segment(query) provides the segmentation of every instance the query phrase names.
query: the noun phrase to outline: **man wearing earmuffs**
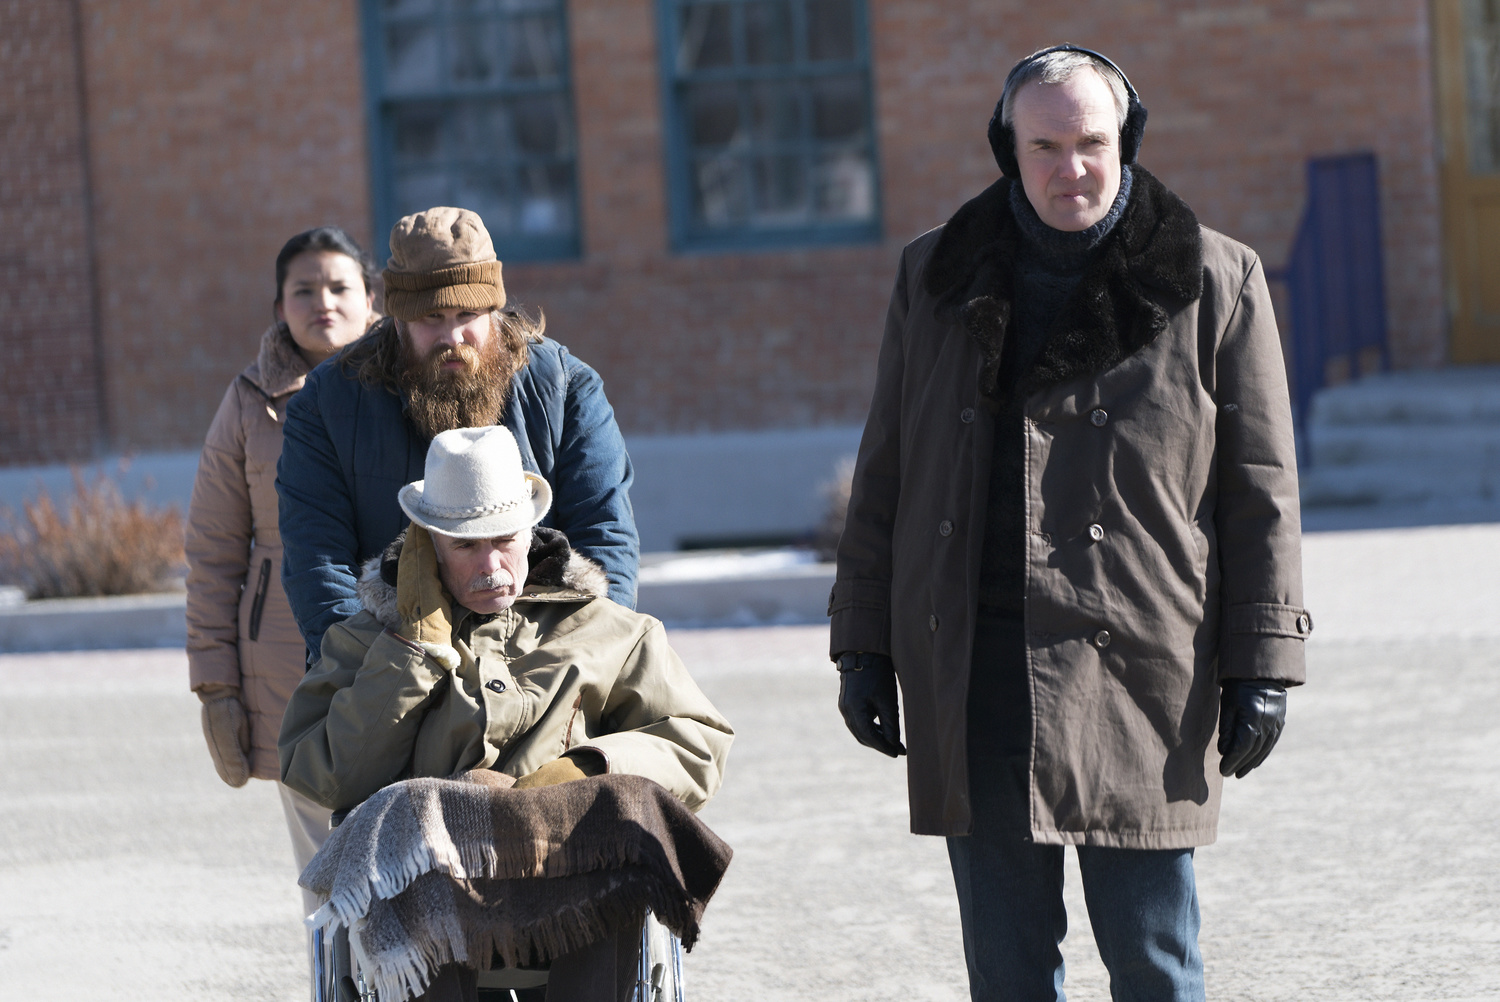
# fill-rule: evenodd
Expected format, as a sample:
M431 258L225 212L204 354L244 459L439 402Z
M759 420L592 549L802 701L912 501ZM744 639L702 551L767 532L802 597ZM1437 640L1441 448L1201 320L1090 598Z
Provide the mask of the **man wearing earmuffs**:
M1003 177L903 251L880 352L874 396L859 452L831 602L831 653L841 672L840 710L858 740L889 755L902 755L896 679L905 709L912 830L946 836L961 909L972 999L1062 999L1063 848L1076 845L1092 927L1117 1001L1204 998L1192 850L1215 839L1222 776L1244 776L1266 759L1283 726L1287 688L1302 683L1310 617L1302 605L1297 474L1285 369L1263 269L1254 251L1199 224L1189 207L1136 162L1147 114L1122 71L1100 54L1065 44L1030 55L1010 72L987 133Z

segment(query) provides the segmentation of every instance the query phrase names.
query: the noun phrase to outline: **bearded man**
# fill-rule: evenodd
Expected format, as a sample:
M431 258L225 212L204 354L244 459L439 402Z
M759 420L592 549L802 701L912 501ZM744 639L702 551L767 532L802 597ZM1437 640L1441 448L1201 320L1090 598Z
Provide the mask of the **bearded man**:
M611 600L633 609L640 544L628 495L634 473L599 375L544 333L544 321L509 306L491 239L478 214L461 208L439 207L402 218L391 231L391 255L384 276L386 317L359 341L312 372L287 409L283 449L277 471L285 591L314 663L327 628L359 612L357 569L399 533L406 521L396 496L403 485L421 478L429 444L439 433L456 428L504 424L517 440L524 467L549 482L555 501L544 525L563 531L578 551L604 568Z
M1063 846L1076 846L1090 921L1117 1000L1201 1001L1204 991L1192 850L1214 841L1223 776L1243 777L1268 756L1283 726L1288 687L1303 683L1310 618L1302 606L1297 470L1285 370L1262 265L1253 250L1200 225L1187 205L1135 161L1147 114L1116 64L1093 51L1063 45L1035 53L1011 70L988 132L1003 177L905 249L890 307L830 600L832 654L841 671L840 709L857 740L889 755L901 755L897 681L904 701L912 830L947 837L974 1001L1063 999Z

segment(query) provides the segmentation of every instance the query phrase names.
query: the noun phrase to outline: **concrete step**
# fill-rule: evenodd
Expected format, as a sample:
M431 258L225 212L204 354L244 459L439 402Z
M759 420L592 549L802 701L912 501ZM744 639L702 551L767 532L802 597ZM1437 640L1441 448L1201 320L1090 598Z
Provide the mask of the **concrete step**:
M1472 466L1500 467L1500 423L1474 422L1446 424L1382 422L1331 424L1310 427L1307 440L1309 456L1313 469L1361 464L1397 464L1412 463L1428 466Z
M1317 429L1323 426L1396 423L1447 424L1475 422L1500 424L1500 366L1465 366L1375 375L1322 390L1314 397L1308 424L1309 435L1315 438Z
M1314 399L1304 437L1306 466L1300 473L1303 508L1310 509L1394 506L1409 508L1483 506L1500 503L1500 367L1453 367L1445 369L1377 375L1320 391Z
M1392 505L1443 505L1487 503L1500 500L1500 466L1481 464L1456 464L1444 461L1428 463L1409 461L1333 466L1315 465L1300 472L1301 501L1304 508Z

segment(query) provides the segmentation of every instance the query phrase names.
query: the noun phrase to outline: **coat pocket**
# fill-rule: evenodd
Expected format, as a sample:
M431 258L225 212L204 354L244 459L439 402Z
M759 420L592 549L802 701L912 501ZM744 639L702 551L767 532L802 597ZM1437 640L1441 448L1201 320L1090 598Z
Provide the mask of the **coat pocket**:
M251 642L257 641L271 575L272 563L269 558L265 558L262 562L258 576L258 581L250 613L248 637Z

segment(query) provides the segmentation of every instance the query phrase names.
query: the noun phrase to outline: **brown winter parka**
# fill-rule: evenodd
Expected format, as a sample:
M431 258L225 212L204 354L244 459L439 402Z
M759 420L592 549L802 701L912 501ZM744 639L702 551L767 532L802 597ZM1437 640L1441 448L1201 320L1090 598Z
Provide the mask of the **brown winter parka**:
M186 537L188 654L191 688L217 683L240 687L250 726L250 768L254 778L279 779L277 740L286 703L306 670L305 646L281 587L282 554L275 483L287 402L304 384L309 369L284 324L274 324L263 334L257 358L230 384L207 434L191 497Z
M1302 606L1297 478L1286 374L1262 265L1252 250L1198 224L1189 207L1138 166L1129 205L1050 330L1035 363L1021 376L1026 540L1025 631L1033 726L1030 772L1030 830L1037 843L1180 849L1214 841L1221 784L1214 745L1220 680L1233 677L1302 683L1309 618ZM901 679L913 832L957 836L971 831L966 711L990 468L998 413L996 382L1008 322L1018 234L1004 177L904 250L880 350L874 396L859 452L830 605L832 650L889 653Z

